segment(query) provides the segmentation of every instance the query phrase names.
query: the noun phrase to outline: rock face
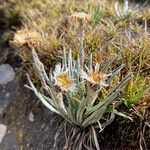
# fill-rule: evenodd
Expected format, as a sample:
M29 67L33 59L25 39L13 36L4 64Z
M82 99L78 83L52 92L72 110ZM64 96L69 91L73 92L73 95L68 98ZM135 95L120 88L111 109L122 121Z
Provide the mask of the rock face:
M53 150L54 138L57 131L60 125L62 124L63 120L62 118L55 114L50 112L46 107L42 105L34 95L32 92L25 88L21 82L22 81L17 81L17 82L13 91L14 92L13 96L9 96L11 97L11 102L5 108L0 116L0 123L3 124L7 125L7 132L3 138L0 145L0 149L5 150L16 150L25 149L42 150L40 149L47 150ZM58 150L59 150L63 147L65 138L64 137L64 133L62 132L60 137L58 141ZM1 90L0 93L1 95Z

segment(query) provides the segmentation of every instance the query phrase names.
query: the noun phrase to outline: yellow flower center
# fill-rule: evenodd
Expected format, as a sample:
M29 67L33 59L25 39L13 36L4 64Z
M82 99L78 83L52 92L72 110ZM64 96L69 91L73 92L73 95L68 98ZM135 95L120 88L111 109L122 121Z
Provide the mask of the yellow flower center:
M57 79L63 87L67 87L71 85L72 81L68 76L68 75L64 73L64 74L59 75L57 78Z
M89 74L90 77L93 81L94 79L95 84L100 84L98 83L103 82L108 78L104 77L104 75L102 73L94 72L90 73Z

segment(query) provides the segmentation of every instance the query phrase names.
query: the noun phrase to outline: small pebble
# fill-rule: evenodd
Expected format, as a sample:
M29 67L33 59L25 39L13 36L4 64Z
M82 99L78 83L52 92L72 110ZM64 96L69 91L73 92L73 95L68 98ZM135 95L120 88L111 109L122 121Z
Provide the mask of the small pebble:
M19 122L17 122L18 127L21 123Z
M0 143L1 143L6 134L7 128L7 126L3 124L0 124Z
M15 71L18 71L18 68L14 68Z
M32 112L30 112L29 115L28 119L29 117L29 121L34 122L34 116Z

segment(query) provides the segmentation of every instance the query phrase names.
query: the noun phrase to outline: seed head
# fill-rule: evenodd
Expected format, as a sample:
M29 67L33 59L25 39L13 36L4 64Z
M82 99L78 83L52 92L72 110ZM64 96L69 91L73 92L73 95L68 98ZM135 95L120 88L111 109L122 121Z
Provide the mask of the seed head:
M38 46L41 40L41 36L40 34L36 32L32 32L26 29L20 29L22 30L18 30L14 36L12 41L9 41L10 44L17 47L27 46L32 47L30 46L36 47Z
M91 21L92 17L91 19L91 16L83 12L78 12L80 13L73 13L75 14L71 15L71 19L75 21L79 21L77 22L81 23L88 21Z

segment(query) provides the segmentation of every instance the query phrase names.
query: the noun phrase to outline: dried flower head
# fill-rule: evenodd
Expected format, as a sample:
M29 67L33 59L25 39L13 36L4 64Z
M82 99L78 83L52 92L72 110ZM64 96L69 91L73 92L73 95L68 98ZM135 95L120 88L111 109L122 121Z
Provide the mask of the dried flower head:
M83 12L78 12L80 13L73 13L75 14L71 15L71 19L75 21L77 21L81 23L85 21L91 21L92 17L91 19L91 16Z
M83 78L90 82L94 85L98 85L107 87L108 85L104 82L107 80L107 76L108 77L112 74L104 74L99 71L99 64L97 63L95 67L95 68L94 72L92 68L92 70L90 70L86 67L88 72L87 73L82 70L81 74L82 78Z
M67 71L63 71L63 67L62 69L60 64L58 64L57 66L56 64L55 71L53 73L55 82L54 84L59 87L62 91L64 91L69 92L67 91L75 92L76 90L76 84L75 84L73 79L70 79L72 78L68 75L68 71L66 70Z
M13 40L8 42L10 43L10 44L17 47L20 47L25 45L30 46L37 47L39 44L41 40L41 36L40 34L36 32L32 32L26 29L22 29L18 31L17 31L15 35L14 36Z

